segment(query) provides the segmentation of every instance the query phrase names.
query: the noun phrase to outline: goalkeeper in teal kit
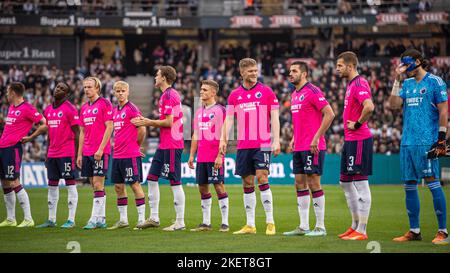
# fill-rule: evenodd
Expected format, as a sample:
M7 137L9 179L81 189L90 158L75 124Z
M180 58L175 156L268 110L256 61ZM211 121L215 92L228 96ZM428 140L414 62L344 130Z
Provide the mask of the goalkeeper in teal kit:
M441 78L426 71L429 62L424 59L420 52L414 49L408 49L401 55L401 63L396 70L396 78L389 101L392 108L403 108L403 130L401 142L400 157L401 179L404 184L406 197L406 207L409 219L410 229L405 235L395 238L395 242L417 241L422 239L419 224L420 203L417 186L421 179L425 180L432 194L434 207L438 222L438 231L432 242L436 244L444 244L448 242L448 232L446 226L446 202L444 193L439 180L439 164L438 157L446 155L446 139L448 111L446 84ZM400 73L406 73L407 78L403 82L400 89Z

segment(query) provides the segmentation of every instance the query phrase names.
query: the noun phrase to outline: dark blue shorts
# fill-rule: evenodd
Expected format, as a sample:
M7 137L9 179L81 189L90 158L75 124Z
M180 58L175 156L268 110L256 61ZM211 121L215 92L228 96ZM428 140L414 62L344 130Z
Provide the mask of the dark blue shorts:
M255 175L257 170L268 170L268 172L270 168L271 156L271 151L263 151L258 148L255 149L241 149L237 150L236 161L236 169L235 174L240 176Z
M293 153L293 174L315 174L322 175L325 156L326 152L324 151L319 151L319 153L317 156L309 151L298 151Z
M163 178L169 180L171 185L181 185L181 157L183 149L157 149L157 150L152 160L150 169L148 177L149 180L155 181L159 178Z
M96 161L93 156L83 156L82 162L82 166L81 175L84 177L95 177L93 176L106 177L107 173L109 164L109 159L110 155L105 153L100 161Z
M23 152L21 142L13 146L4 148L0 148L0 179L10 180L14 180L20 177L20 169L22 160L22 156Z
M373 147L373 138L371 137L365 140L351 141L344 141L341 158L341 174L346 175L372 175L372 169Z
M132 184L136 182L141 182L143 177L142 170L142 162L141 157L134 157L132 158L127 158L113 159L112 172L111 177L112 175L112 182L118 184L123 183L127 183Z
M196 182L199 184L219 184L224 182L224 170L223 165L220 169L216 170L214 167L215 163L211 162L197 162L196 167Z
M58 180L62 179L69 180L74 180L76 177L76 166L74 162L74 158L72 157L64 157L62 158L47 158L45 165L47 169L47 176L49 180Z

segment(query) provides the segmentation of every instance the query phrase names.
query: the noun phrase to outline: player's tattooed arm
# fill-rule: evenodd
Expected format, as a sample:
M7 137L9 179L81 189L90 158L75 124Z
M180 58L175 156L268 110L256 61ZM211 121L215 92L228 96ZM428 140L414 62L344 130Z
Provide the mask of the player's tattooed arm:
M43 116L42 118L39 122L39 125L36 131L33 132L30 136L26 136L22 138L21 143L25 143L29 142L33 140L38 136L44 134L48 131L48 127L46 124L46 120Z

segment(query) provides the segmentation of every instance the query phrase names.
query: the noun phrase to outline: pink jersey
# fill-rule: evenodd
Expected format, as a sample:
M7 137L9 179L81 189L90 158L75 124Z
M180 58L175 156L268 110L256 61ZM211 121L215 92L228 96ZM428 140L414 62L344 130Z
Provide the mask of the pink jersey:
M294 151L309 151L312 140L320 127L322 122L322 114L321 110L326 106L329 105L322 92L319 88L308 82L298 90L294 91L291 96L291 102L292 122L294 129ZM326 150L325 136L322 136L319 140L319 150Z
M127 102L122 108L118 107L114 108L113 121L114 119L114 147L113 158L127 158L140 157L140 146L138 142L138 131L137 127L132 124L130 120L141 115L141 114L137 106L130 102Z
M184 149L183 128L183 115L180 95L176 90L170 87L164 91L160 98L159 102L159 106L160 120L164 120L168 114L173 116L173 125L170 127L160 127L160 140L159 149Z
M207 108L206 107L202 107L196 111L193 124L194 129L197 133L198 141L197 162L214 162L217 157L219 150L220 140L222 127L226 116L226 110L222 105L216 104Z
M247 89L242 86L232 91L228 98L227 115L235 115L237 118L237 131L238 135L237 142L237 149L242 149L265 148L270 147L271 143L270 116L270 112L273 110L279 109L279 103L277 98L271 88L259 82L257 82L252 88Z
M360 118L363 108L363 102L367 99L371 99L371 93L370 86L366 79L358 75L348 83L345 98L343 118L344 126L344 139L347 141L363 140L368 138L372 136L369 128L368 127L367 122L364 122L360 128L356 130L349 130L347 127L347 121L349 120L355 122Z
M86 102L82 107L80 111L80 124L84 129L84 133L83 156L93 156L97 151L102 141L106 128L106 121L113 121L113 111L111 102L103 97L99 97L94 103ZM104 154L110 154L111 152L110 142L109 139L104 149Z
M35 107L26 101L25 101L17 106L11 105L8 109L8 114L6 118L5 123L4 129L2 135L0 139L0 148L4 148L13 146L19 143L23 137L27 136L32 127L34 123L38 123L42 119L42 115L37 111Z
M48 128L49 143L48 154L48 158L75 157L75 135L71 127L80 124L77 110L73 104L66 100L60 106L55 108L53 105L49 105L44 111L44 115Z

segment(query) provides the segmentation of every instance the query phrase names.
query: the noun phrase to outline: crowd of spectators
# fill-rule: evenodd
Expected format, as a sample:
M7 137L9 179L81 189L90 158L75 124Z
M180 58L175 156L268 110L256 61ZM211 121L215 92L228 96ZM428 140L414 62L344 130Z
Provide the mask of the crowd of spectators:
M276 1L256 0L229 0L223 2L222 10L235 10L238 14L252 15L295 14L303 16L320 15L345 15L368 14L377 14L383 12L416 12L429 11L433 8L432 1L428 0L394 1L370 0L280 0ZM65 12L68 13L78 13L86 15L123 15L129 11L136 11L151 12L155 15L164 16L197 16L199 7L201 0L130 0L126 1L112 0L92 0L88 1L74 0L5 0L0 2L0 7L2 12L8 14L16 14L20 13L29 14L48 14ZM207 0L204 4L209 4Z
M130 0L126 1L112 0L92 0L88 1L78 0L5 0L0 2L1 11L6 14L50 14L73 13L87 15L124 15L128 12L134 12L138 11L147 12L151 12L155 15L174 16L197 16L199 0Z
M155 46L151 53L151 58L155 60L153 69L156 70L158 65L165 64L174 66L178 73L175 87L181 94L186 127L190 127L190 119L198 102L199 92L199 81L205 79L213 79L220 83L218 102L226 106L226 99L232 90L239 86L241 81L236 60L249 56L258 56L257 60L260 71L259 79L272 88L280 100L281 144L283 152L290 152L288 145L292 137L290 105L290 94L294 87L287 81L287 69L285 60L292 55L282 55L276 51L272 57L272 51L277 45L262 44L254 47L235 47L227 45L220 48L220 57L216 66L206 61L197 66L200 50L197 45ZM120 75L112 73L108 70L108 64L95 57L90 66L83 66L67 71L63 71L54 66L12 66L6 71L0 71L0 132L2 128L8 107L5 94L7 84L13 81L22 81L26 87L25 98L41 111L52 102L52 92L57 82L66 81L74 92L72 100L79 108L85 101L81 80L90 74L99 77L102 83L102 95L111 100L113 104L117 103L112 91L113 82L124 78ZM359 68L360 74L367 78L371 86L373 100L376 107L373 115L368 122L374 136L374 153L394 154L399 152L402 128L402 111L391 110L387 101L393 83L393 68L390 63L374 63L362 64ZM342 114L346 82L338 77L335 72L334 61L311 64L310 81L322 89L337 116L326 134L328 153L338 153L342 150L343 134ZM33 142L26 144L24 149L26 161L41 161L46 155L46 142L43 136ZM150 118L159 119L158 102L162 91L154 89L152 93ZM440 76L450 85L450 67L444 64L439 67L432 67L430 72ZM310 45L296 47L292 57L301 52L306 56L314 51L314 41ZM148 139L157 139L160 131L151 127L148 131ZM271 62L263 60L271 55ZM186 140L190 136L185 135Z

